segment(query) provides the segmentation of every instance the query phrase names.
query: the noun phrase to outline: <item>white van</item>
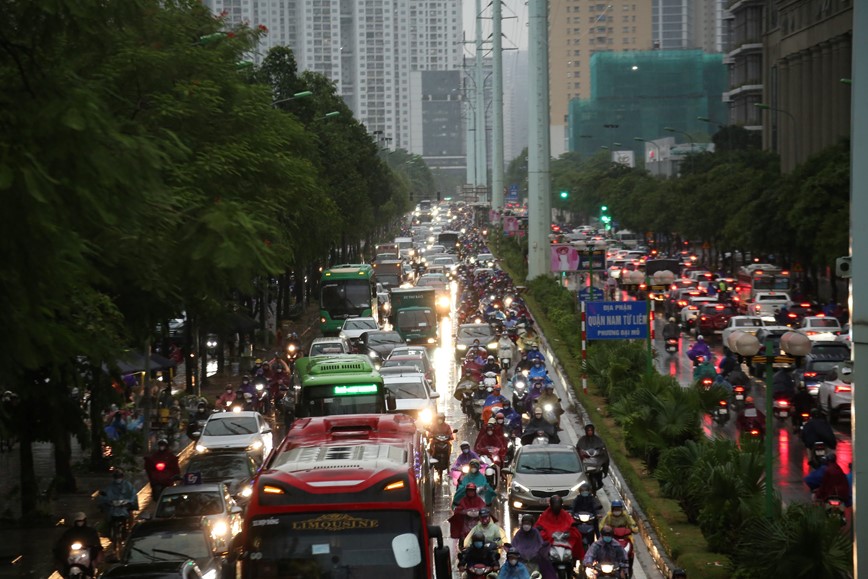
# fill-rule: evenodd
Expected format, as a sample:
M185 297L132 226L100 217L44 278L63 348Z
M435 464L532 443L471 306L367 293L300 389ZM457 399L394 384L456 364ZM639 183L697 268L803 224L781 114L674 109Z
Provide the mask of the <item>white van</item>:
M624 247L631 248L637 247L639 244L639 237L634 233L628 230L621 230L615 234L615 239L622 243Z

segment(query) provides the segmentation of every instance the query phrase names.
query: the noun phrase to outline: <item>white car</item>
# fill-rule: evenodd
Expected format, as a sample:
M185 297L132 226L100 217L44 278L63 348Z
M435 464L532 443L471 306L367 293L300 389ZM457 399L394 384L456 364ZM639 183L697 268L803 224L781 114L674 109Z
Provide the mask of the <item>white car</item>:
M423 374L416 371L411 367L396 367L394 372L383 375L384 387L394 396L396 403L395 412L407 414L415 418L417 422L417 426L422 429L427 429L433 426L437 415L436 400L441 395L433 390Z
M757 330L765 325L762 318L757 316L748 316L738 315L731 317L727 326L723 331L722 336L722 341L724 345L728 344L727 340L733 331L742 331L756 336Z
M354 317L346 319L343 325L338 336L348 341L352 345L363 333L374 330L380 330L377 320L372 317Z
M781 292L757 292L753 301L747 305L747 313L751 315L762 316L775 316L775 310L791 306L792 302L788 294Z
M818 391L817 403L819 408L826 414L831 424L836 423L839 417L843 415L850 417L851 413L853 384L850 377L852 372L852 368L849 362L842 362L835 367L830 377L820 383Z
M836 340L842 332L842 328L840 323L835 317L815 316L808 316L803 319L798 331L804 334L813 341L817 341Z
M248 451L261 462L270 452L273 446L272 429L263 416L257 412L251 411L241 411L239 412L225 412L213 414L207 420L195 448L197 452L201 453L231 449L243 449Z
M699 313L700 305L710 303L717 303L718 301L717 297L696 296L690 298L687 305L680 312L681 323L684 328L689 329L693 328Z
M489 253L481 253L476 256L476 262L478 266L482 267L486 267L493 268L495 264L495 258L493 254Z
M351 353L351 348L345 339L338 337L322 337L315 338L311 344L308 356L327 355L339 355Z

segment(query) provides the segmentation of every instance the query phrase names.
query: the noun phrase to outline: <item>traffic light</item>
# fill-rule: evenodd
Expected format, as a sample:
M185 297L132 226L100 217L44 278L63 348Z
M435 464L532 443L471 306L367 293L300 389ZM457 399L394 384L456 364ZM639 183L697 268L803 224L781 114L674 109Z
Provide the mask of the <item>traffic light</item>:
M563 191L560 191L560 198L565 200L566 199L568 198L569 194L569 192L565 190L561 190Z
M600 221L604 226L607 231L611 229L611 223L612 219L610 215L607 215L608 207L604 205L601 208Z

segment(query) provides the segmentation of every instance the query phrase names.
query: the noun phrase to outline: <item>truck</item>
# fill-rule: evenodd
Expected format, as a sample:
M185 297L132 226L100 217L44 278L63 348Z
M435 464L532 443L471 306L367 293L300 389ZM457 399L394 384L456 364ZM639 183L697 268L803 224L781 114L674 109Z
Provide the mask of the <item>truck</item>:
M396 288L401 285L403 278L403 262L400 260L379 260L372 264L377 281L387 289Z
M436 301L436 290L432 287L416 287L414 288L392 288L390 292L392 324L394 328L408 344L419 344L434 348L437 344L438 331Z

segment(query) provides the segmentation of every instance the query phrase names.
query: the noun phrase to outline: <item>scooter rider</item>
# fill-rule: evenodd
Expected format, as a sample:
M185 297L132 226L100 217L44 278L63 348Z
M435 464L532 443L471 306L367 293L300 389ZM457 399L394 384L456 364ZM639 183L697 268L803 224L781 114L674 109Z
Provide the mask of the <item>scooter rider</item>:
M549 443L558 444L560 440L557 434L555 427L543 418L543 409L538 406L534 408L533 418L527 424L521 438L522 445L532 444L533 440L539 431L544 432L549 438Z
M536 407L542 408L545 414L546 410L546 406L551 406L556 420L555 425L559 428L560 417L564 412L564 411L561 405L561 399L555 394L553 383L546 383L544 387L543 393L536 399L534 403Z
M149 456L144 459L145 470L148 477L151 489L151 495L155 501L158 499L163 489L168 486L172 486L175 479L180 476L180 471L179 462L177 456L169 449L169 445L167 439L160 439L157 444L157 450Z
M675 339L677 340L680 336L680 328L676 321L675 317L669 317L667 324L663 328L662 333L664 340Z
M533 366L533 361L529 359L526 352L522 354L521 359L516 366L516 374L520 373L524 371L529 371Z
M231 386L227 386L224 392L217 398L216 407L222 410L224 410L232 405L236 401L237 395L235 391Z
M583 557L584 553L581 536L577 529L573 524L573 518L571 514L563 509L563 499L558 495L552 495L549 500L549 506L540 516L537 520L536 526L540 531L541 536L547 543L552 543L554 533L565 531L569 533L571 548L575 558L579 559Z
M837 439L831 426L818 408L811 409L811 418L803 427L801 436L804 444L811 454L815 443L819 442L823 442L828 449L835 450L837 445Z
M471 450L471 446L469 442L465 440L459 444L460 451L455 461L452 466L452 470L460 470L464 465L468 465L474 459L478 461L480 456Z
M536 345L531 345L527 355L528 360L532 362L538 360L544 363L545 359L544 355L539 351L539 347Z
M86 513L79 512L72 515L72 526L65 531L55 544L53 551L55 562L55 567L65 579L69 577L69 554L75 542L90 550L90 577L94 576L94 571L103 551L99 534L95 529L87 525Z
M454 433L452 428L445 420L445 414L438 414L437 422L430 431L430 438L440 435L448 437L448 450L446 455L447 457L451 456L452 446L452 442L454 439ZM430 444L429 452L433 457L434 449L434 445Z
M584 428L585 434L579 438L576 444L576 448L581 457L585 451L593 449L601 449L603 452L602 471L604 476L608 476L609 464L610 460L605 443L601 437L596 435L594 423L587 423Z
M472 534L470 547L459 554L459 571L475 565L485 565L495 571L499 569L499 558L497 550L486 545L484 534L478 531Z
M628 568L630 566L625 549L614 539L613 527L609 526L604 526L601 530L601 538L592 544L583 558L583 565L587 568L592 568L595 563L604 561L609 562L620 567L621 577L626 577Z
M591 491L591 487L589 483L583 482L580 486L578 495L573 502L572 510L573 516L581 512L590 513L594 514L595 518L593 522L594 532L594 537L599 538L599 524L604 512L603 506L601 502Z
M705 341L703 335L698 335L696 341L687 352L688 358L692 360L694 365L698 365L702 362L699 360L700 356L703 360L711 360L712 354L709 347Z
M473 540L473 536L478 532L482 532L486 543L495 545L499 550L507 541L507 536L504 530L492 520L492 514L489 508L482 508L479 512L479 522L476 526L472 528L463 541L463 548L469 548Z
M502 368L497 362L493 355L488 355L486 362L482 369L483 374L490 372L492 372L498 375L501 373Z
M506 564L502 566L498 575L498 579L530 579L531 575L526 565L522 562L520 552L514 548L507 549L506 560Z
M100 505L106 512L108 525L111 526L113 519L120 518L127 519L131 517L131 512L139 510L137 494L132 484L126 479L122 469L116 468L113 473L113 480L100 495ZM125 501L125 504L116 506L111 503L117 501Z
M200 401L197 405L196 412L190 416L186 431L188 438L193 439L195 438L194 433L198 431L200 427L199 422L206 421L210 415L208 411L206 403L204 401Z
M495 424L487 424L485 428L478 434L474 448L477 454L481 455L486 455L493 459L499 459L499 465L503 465L506 455L506 441L503 435L495 433ZM494 451L490 451L491 448L497 449Z
M606 514L601 522L601 526L604 528L608 526L613 529L622 528L629 528L632 534L629 537L630 544L634 546L633 536L639 532L638 526L630 514L626 512L623 501L616 499L611 502L610 511ZM631 560L628 564L632 564Z

